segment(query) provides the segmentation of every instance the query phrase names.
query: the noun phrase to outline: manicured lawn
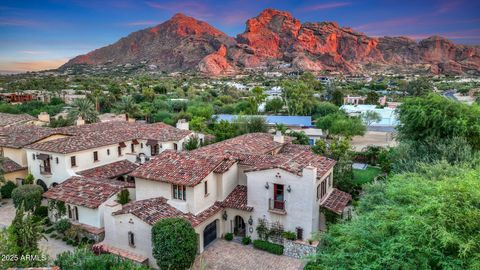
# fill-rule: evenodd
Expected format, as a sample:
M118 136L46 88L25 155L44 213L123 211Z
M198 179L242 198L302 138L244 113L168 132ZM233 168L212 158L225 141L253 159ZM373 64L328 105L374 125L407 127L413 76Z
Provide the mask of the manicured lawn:
M354 179L354 183L358 185L362 185L366 183L372 182L375 176L377 176L382 171L378 168L369 166L364 170L353 169Z

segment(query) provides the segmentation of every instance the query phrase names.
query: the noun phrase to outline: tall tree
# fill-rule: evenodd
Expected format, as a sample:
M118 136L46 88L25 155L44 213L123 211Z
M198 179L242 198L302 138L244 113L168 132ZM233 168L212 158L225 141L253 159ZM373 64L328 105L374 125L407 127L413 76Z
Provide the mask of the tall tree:
M428 79L424 77L419 78L409 82L407 88L407 92L412 96L424 96L433 91L433 87L432 83Z
M82 117L86 122L90 123L94 123L98 121L98 113L95 109L95 106L90 100L86 99L75 99L72 105L73 108L69 111L69 117L72 119L77 119L78 117Z
M124 113L130 118L134 117L138 115L140 110L138 105L131 96L123 96L120 101L115 104L114 111L117 113Z
M367 126L370 126L371 124L380 122L382 119L381 115L378 112L374 111L366 111L361 115L362 119Z

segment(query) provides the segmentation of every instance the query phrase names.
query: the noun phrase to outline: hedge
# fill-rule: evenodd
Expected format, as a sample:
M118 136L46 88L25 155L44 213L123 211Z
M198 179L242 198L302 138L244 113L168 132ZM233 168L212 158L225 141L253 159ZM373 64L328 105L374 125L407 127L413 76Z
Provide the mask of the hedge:
M0 189L1 197L6 199L11 198L12 191L17 187L13 182L9 181L7 181Z
M282 245L276 244L266 241L257 239L253 241L253 246L258 249L263 250L264 250L270 253L279 255L283 255L283 252L284 248Z

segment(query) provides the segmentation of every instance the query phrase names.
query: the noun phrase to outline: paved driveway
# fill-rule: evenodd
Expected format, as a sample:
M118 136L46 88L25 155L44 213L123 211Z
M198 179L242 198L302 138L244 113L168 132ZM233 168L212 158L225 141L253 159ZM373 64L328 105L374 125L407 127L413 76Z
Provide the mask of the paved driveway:
M197 257L194 267L191 269L202 270L206 269L211 270L271 270L296 270L303 269L304 263L300 260L288 257L271 254L260 250L254 249L252 245L246 246L235 242L231 242L220 239L218 239L207 247L201 255Z
M15 207L14 207L12 199L2 199L0 203L0 228L4 228L10 225L14 218L15 214Z

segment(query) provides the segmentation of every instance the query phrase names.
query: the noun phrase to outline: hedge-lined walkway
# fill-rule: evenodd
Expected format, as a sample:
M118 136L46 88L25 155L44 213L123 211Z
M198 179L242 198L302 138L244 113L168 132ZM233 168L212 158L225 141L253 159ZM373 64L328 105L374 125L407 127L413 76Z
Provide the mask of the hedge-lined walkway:
M304 263L300 260L288 257L271 254L260 250L254 249L252 245L246 246L235 242L218 239L206 248L204 252L196 259L194 267L192 269L227 270L241 270L245 269L274 270L282 269L289 270L296 270L303 269Z

